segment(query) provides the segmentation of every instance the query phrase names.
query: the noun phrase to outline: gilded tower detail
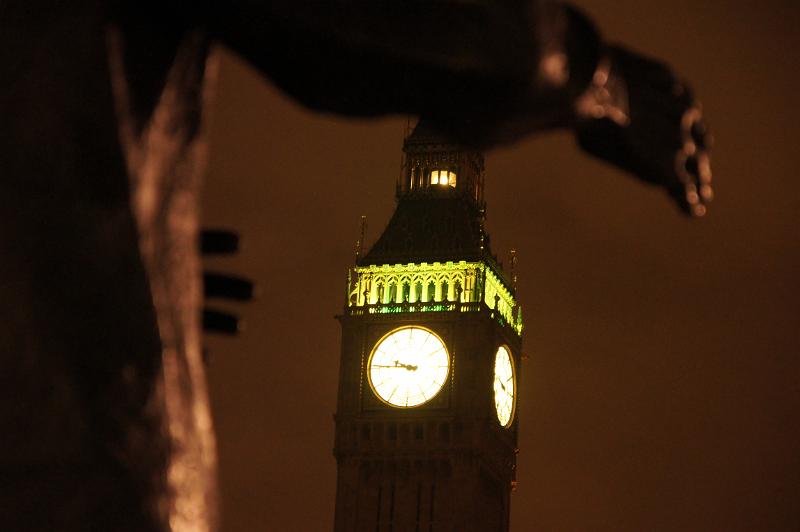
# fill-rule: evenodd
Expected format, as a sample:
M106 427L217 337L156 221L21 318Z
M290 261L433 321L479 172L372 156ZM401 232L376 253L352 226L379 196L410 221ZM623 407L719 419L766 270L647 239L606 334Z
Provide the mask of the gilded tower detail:
M495 532L508 531L510 495L515 483L518 422L515 413L523 327L521 307L516 303L514 282L492 256L484 226L484 166L482 154L451 143L421 122L404 141L404 164L397 186L397 208L382 235L348 273L345 309L340 317L342 340L334 451L338 468L335 520L335 532Z

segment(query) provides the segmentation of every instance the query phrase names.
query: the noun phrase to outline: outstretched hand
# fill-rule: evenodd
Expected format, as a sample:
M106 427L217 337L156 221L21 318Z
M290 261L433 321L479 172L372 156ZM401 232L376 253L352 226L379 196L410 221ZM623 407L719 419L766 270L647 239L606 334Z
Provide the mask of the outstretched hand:
M702 117L700 106L690 91L664 64L642 57L620 47L607 48L607 56L596 72L591 86L575 105L579 118L576 128L578 143L586 152L615 165L650 183L664 187L683 212L691 216L702 216L713 196L709 152L711 138Z

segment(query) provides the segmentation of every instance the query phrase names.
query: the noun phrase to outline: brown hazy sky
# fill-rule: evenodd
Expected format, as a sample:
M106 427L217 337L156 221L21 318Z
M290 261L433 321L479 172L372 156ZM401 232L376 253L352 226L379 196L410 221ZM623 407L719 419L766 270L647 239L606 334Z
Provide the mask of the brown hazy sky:
M714 159L717 197L706 220L690 221L680 216L665 196L580 153L567 133L543 136L487 154L488 227L495 252L502 260L513 246L519 254L519 297L525 308L524 350L529 358L521 369L519 488L512 498L512 531L800 530L800 455L798 413L800 390L800 137L798 95L800 4L791 0L751 2L703 1L579 0L577 4L593 16L606 36L668 61L697 89L716 138ZM345 272L352 261L360 214L369 216L368 244L376 238L393 211L405 116L359 122L310 113L286 98L236 57L224 55L210 129L212 147L204 201L204 225L237 227L246 239L245 249L237 258L217 259L208 265L258 279L262 297L242 310L249 330L236 340L207 339L212 352L209 378L219 443L224 532L280 531L313 532L332 529L336 467L332 453L340 326L332 317L342 309Z

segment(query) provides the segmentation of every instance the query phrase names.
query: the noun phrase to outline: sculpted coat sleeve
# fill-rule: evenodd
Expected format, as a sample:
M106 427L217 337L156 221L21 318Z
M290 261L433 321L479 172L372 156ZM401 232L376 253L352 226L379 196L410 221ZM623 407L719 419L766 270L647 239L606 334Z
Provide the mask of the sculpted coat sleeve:
M590 25L572 24L572 12L550 1L463 2L458 0L354 1L338 0L322 3L304 0L291 2L285 0L266 4L242 1L238 9L210 9L211 33L257 66L284 90L310 107L322 111L365 116L396 112L420 114L437 119L441 126L473 144L490 145L549 126L566 126L572 115L572 102L588 85L598 60L599 40ZM511 134L508 122L521 123L521 112L527 122L524 129ZM262 16L240 17L239 13L256 11ZM552 71L554 57L560 69L570 73Z
M234 9L208 8L211 33L255 64L289 94L319 111L364 115L398 112L426 115L445 132L468 144L484 147L509 142L547 128L566 127L574 129L581 148L645 182L662 187L685 214L703 215L711 198L710 137L692 91L664 64L638 55L622 47L605 44L591 22L579 12L556 1L465 2L460 0L416 1L335 0L324 3L288 0L263 4L241 0Z

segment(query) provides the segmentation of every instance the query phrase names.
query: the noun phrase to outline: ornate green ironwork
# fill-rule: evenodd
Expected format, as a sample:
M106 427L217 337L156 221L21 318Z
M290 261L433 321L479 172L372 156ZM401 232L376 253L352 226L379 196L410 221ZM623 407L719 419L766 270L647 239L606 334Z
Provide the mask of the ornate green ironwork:
M517 304L511 290L489 264L482 261L474 262L461 261L455 262L412 263L408 264L356 266L348 274L347 299L347 312L352 315L418 312L477 312L487 307L502 325L508 324L519 336L523 328L521 307Z

